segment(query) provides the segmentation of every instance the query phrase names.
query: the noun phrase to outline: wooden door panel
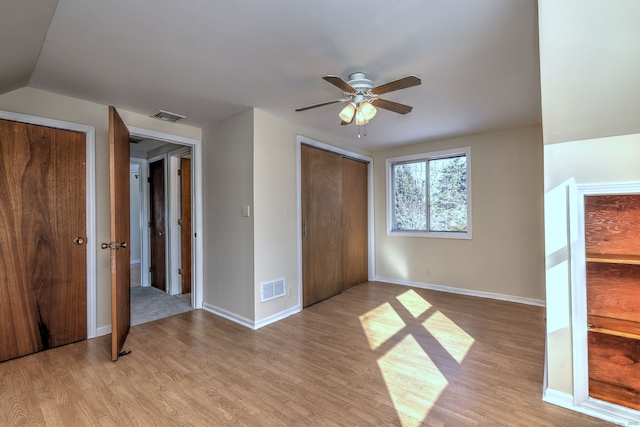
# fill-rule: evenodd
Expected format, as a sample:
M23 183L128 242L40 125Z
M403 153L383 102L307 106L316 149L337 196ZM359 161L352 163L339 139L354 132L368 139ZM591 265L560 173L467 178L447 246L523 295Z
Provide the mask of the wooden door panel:
M130 328L130 251L128 245L130 238L130 202L129 139L129 131L113 106L109 106L110 157L110 200L111 242L117 244L115 248L111 249L112 318L112 360L116 361L121 351Z
M80 133L21 123L0 120L0 361L86 339L86 252L85 181L86 177L85 136ZM83 242L74 243L75 237L80 237Z
M181 262L182 294L191 293L191 281L192 271L191 267L192 261L191 256L192 252L191 237L193 235L191 223L191 160L187 158L181 158L181 214Z
M301 149L302 171L302 214L303 228L302 251L303 289L303 306L307 306L340 293L343 289L342 220L342 198L341 157L335 154L302 145Z
M344 290L358 284L368 281L368 165L362 162L342 157L343 206L343 274Z
M166 243L165 220L165 173L164 160L159 160L149 164L150 184L150 220L151 226L150 230L151 276L151 285L164 291L166 290Z

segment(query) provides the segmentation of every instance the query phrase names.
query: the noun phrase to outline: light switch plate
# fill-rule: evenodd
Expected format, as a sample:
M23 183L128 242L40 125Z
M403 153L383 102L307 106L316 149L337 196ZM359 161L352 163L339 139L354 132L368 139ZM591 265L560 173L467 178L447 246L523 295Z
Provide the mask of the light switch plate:
M247 206L242 206L242 217L249 217L250 215L250 209L249 205L245 205Z

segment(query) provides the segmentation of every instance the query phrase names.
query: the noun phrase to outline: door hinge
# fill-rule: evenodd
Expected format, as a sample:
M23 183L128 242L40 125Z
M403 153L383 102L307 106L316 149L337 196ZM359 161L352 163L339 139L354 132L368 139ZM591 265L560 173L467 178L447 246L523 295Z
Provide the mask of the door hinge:
M183 225L182 220L181 218L177 220L179 226L182 226Z
M148 183L151 183L151 177L148 177L147 180Z
M148 222L148 227L151 228L152 226L152 222Z
M178 274L181 275L182 275L182 269L180 268L178 268Z
M149 267L148 270L149 273L153 272L152 271L152 267Z
M182 172L179 168L177 171L178 176L181 176L182 174Z

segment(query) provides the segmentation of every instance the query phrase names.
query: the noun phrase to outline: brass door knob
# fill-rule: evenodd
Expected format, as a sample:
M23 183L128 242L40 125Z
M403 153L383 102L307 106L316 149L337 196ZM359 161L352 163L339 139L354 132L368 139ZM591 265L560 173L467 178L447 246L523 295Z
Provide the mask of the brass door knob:
M74 243L77 245L82 245L84 243L84 239L81 237L77 237L74 239Z

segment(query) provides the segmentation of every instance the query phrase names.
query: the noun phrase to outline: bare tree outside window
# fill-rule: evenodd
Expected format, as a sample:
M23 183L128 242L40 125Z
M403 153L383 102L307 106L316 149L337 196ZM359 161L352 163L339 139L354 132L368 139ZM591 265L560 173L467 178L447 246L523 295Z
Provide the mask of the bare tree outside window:
M429 160L429 231L448 232L463 232L467 230L467 203L466 168L466 156Z
M394 165L394 197L395 201L394 224L394 229L399 230L426 231L426 162L414 162Z
M468 167L466 154L455 153L449 157L441 157L429 158L428 153L425 157L390 164L391 170L393 206L392 207L392 231L410 232L445 233L468 233L469 192L467 178Z

